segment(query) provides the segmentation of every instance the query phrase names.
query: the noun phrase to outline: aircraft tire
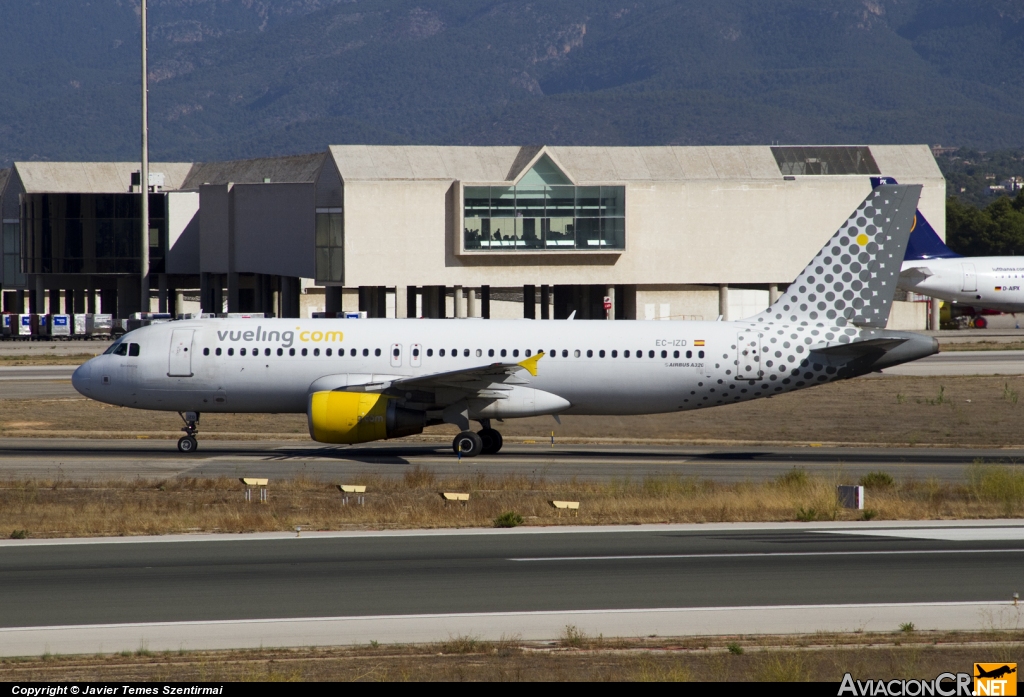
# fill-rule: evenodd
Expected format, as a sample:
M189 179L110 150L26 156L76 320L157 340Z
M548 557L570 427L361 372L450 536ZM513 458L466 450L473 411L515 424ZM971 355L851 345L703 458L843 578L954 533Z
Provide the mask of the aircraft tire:
M500 451L503 444L503 438L498 430L485 428L478 432L478 434L482 440L483 444L481 454L495 454Z
M480 454L483 448L483 441L479 435L471 431L464 431L457 435L453 441L453 449L456 454L461 454L462 457L474 457Z
M180 453L193 453L197 448L197 440L191 436L184 436L179 439L177 446Z

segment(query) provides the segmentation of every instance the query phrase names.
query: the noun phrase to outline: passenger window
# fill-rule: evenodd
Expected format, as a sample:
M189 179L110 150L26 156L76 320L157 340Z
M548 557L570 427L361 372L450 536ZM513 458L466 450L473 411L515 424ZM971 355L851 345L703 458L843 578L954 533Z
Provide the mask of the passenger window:
M637 352L637 358L642 358L643 356L643 352L644 351L640 350L638 351Z
M228 357L229 356L233 356L234 354L234 350L233 348L229 348L227 352Z
M265 357L266 356L270 356L271 354L271 350L270 348L266 348L264 352Z
M488 356L490 357L494 357L495 353L494 349L489 349L488 352Z
M568 350L563 349L562 352L562 356L563 358L567 358L568 356Z
M351 348L350 355L352 357L356 357L357 355L357 350L353 348L352 350Z
M520 350L516 349L512 351L513 357L519 358L519 351Z
M218 348L215 349L215 353L217 356L221 356L222 354L222 349L218 347Z
M699 358L703 358L705 357L705 353L702 349L701 351L699 351L698 356Z
M204 348L203 353L204 356L208 356L210 355L210 351L209 348Z
M433 355L433 349L428 349L427 352L427 356L430 357Z
M686 358L692 358L692 351L688 350L686 352Z
M680 352L677 350L673 352L673 358L678 359L680 356Z
M452 349L451 353L452 357L458 357L458 349Z
M393 356L397 358L400 354L400 351L397 347L393 349Z
M122 343L117 346L113 351L113 355L123 356L127 356L128 347L128 343Z
M467 349L464 349L464 357L469 357L470 355L470 351L467 347Z
M446 353L445 349L439 349L438 353L439 357L443 357L447 354Z
M314 356L318 356L320 355L320 351L319 348L314 348L313 353Z
M579 358L581 357L581 353L578 349L574 351L574 356L575 358Z
M667 358L667 351L663 350L662 352L661 350L661 357L663 358Z
M295 350L296 349L293 348L289 349L289 356L295 356Z
M630 357L630 351L626 350L623 353L623 357L628 358Z
M243 346L243 348L241 348L239 353L241 357L246 355L246 350Z
M420 351L418 348L414 348L412 352L413 357L419 357L420 353Z
M283 350L282 348L278 348L277 351L277 355L279 356L283 356Z
M366 358L369 354L369 350L364 348L362 351L362 355Z
M618 354L617 350L612 350L611 352L611 356L612 358L616 358L618 355Z
M557 350L554 350L554 349L550 351L549 355L552 357L557 357Z
M654 358L655 356L655 352L654 350L650 350L648 354L649 359L650 358Z
M481 349L476 349L476 357L482 357L482 353L483 353Z
M500 356L504 358L505 357L507 356L507 350L505 349L501 349L500 354Z
M305 357L306 356L308 355L308 351L307 348L302 348L301 351L301 355Z
M381 356L381 349L377 348L378 349L375 349L374 355L378 357Z
M588 358L592 358L593 356L593 350L587 350L587 356Z
M524 351L524 355L527 357L529 357L533 354L531 354L531 350L528 349Z
M258 357L259 355L259 349L257 348L253 348L250 354L254 357Z
M600 358L604 358L606 354L605 355L605 350L600 350L599 352L599 356Z

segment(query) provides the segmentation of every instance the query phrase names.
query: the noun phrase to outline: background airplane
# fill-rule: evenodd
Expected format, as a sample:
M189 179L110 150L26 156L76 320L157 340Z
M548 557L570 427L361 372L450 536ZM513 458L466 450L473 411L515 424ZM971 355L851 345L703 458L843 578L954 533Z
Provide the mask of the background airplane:
M420 433L425 426L447 422L460 428L452 448L465 456L498 452L503 442L491 420L551 414L651 414L705 408L767 397L874 371L938 352L933 338L885 329L904 252L922 186L893 186L875 188L776 302L760 315L734 322L618 322L554 321L222 319L172 322L144 327L129 333L73 373L73 386L87 397L122 406L179 412L186 423L178 450L193 451L201 412L307 413L311 438L319 442L351 444ZM480 432L471 431L470 421L481 423Z
M1024 311L1024 256L965 257L954 252L946 246L921 212L917 210L898 282L900 289L936 298L971 308L996 310L1013 313ZM873 177L872 186L897 183L892 177Z

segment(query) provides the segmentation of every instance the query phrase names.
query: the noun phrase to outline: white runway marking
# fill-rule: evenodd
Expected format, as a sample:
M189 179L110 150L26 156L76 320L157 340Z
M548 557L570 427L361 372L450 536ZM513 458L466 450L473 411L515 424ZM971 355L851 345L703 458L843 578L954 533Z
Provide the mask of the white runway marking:
M832 530L827 532L831 534L894 537L899 538L950 541L1013 541L1024 540L1024 527L976 527L968 528L904 529L872 530Z
M1023 553L1024 549L964 549L960 550L896 550L797 552L731 553L640 555L538 557L520 558L510 558L509 561L524 562L602 561L617 560L649 560L739 558L804 557L837 556L858 556L944 554L965 554L988 553L994 554L1011 553Z

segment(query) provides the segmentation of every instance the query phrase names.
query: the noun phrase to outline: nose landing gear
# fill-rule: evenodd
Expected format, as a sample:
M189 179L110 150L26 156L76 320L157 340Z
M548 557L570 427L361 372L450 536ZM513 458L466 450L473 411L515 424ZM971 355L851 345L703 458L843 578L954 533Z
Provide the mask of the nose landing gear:
M200 416L199 412L187 412L183 413L179 412L179 415L186 425L181 429L186 435L180 438L177 444L179 452L186 453L194 452L197 448L197 442L195 435L198 431L198 424Z

